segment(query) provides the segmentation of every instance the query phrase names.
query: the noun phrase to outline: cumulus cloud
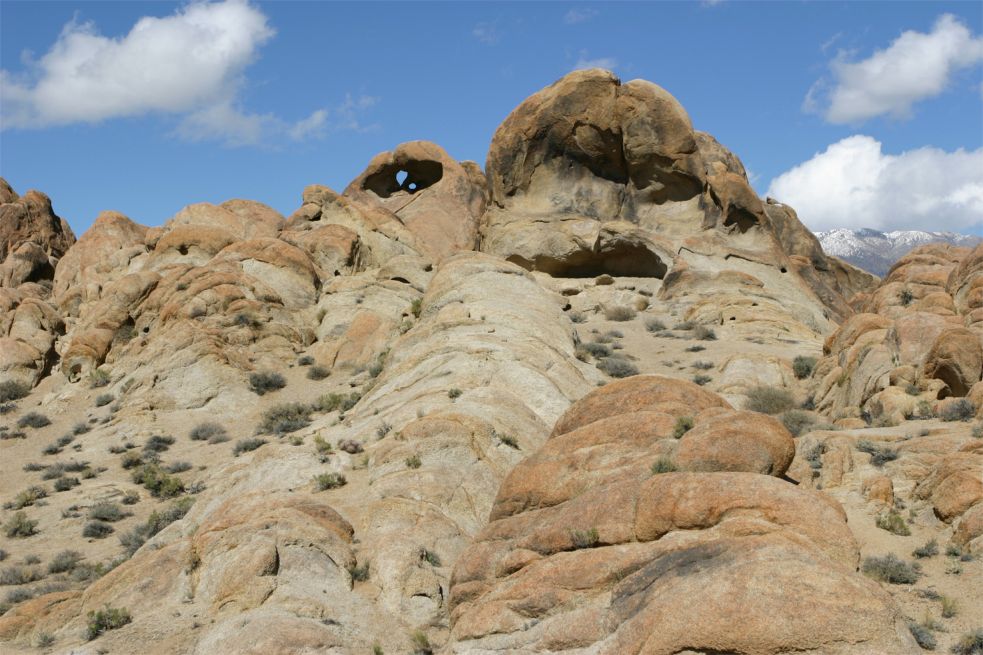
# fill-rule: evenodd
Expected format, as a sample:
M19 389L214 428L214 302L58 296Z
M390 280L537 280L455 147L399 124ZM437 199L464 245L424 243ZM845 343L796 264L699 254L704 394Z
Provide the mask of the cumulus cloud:
M855 228L866 227L882 230L906 229L943 230L970 232L983 228L983 150L946 152L938 148L924 147L896 155L884 154L880 142L866 135L854 135L833 144L807 161L771 180L767 195L793 207L806 225L814 231L843 227Z
M231 145L257 144L276 138L304 139L323 134L330 114L323 108L292 124L272 114L254 114L242 108L238 97L245 84L245 69L257 58L259 49L276 34L263 13L245 0L227 0L216 3L193 2L167 17L142 17L125 36L114 38L103 36L92 22L67 24L50 50L37 61L30 60L22 75L0 70L0 93L3 99L0 127L25 129L98 122L153 113L174 115L181 118L175 133L191 140L216 139Z
M569 24L577 24L589 21L598 14L597 10L589 8L571 8L564 16L564 23Z
M877 51L867 59L850 62L850 54L841 50L830 64L831 78L823 78L816 82L807 94L803 107L806 111L819 111L830 123L845 124L855 123L884 114L902 119L910 116L914 103L941 94L949 85L953 77L959 70L974 66L983 60L983 37L975 36L954 16L946 13L938 19L930 32L905 31L885 49Z
M581 50L578 59L571 70L581 70L595 68L601 68L609 70L613 70L618 66L617 58L609 57L590 58L589 53L585 50Z

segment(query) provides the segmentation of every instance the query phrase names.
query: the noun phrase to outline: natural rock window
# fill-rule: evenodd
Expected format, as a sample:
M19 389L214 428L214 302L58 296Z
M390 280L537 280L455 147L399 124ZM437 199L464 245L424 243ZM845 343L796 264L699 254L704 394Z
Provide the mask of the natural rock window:
M403 163L384 166L378 171L368 176L363 183L363 189L370 191L382 198L387 198L401 192L413 194L429 187L441 180L443 173L443 166L439 161L417 160Z

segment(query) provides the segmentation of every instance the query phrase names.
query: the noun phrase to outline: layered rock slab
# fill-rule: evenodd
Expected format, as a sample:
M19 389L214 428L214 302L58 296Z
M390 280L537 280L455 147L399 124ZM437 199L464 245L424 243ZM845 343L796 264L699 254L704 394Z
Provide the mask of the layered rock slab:
M607 386L575 404L541 451L518 466L503 483L488 524L456 564L451 587L452 630L448 653L537 652L649 653L716 652L757 653L908 653L915 647L896 606L879 586L856 573L859 554L840 507L817 493L800 489L776 477L744 472L652 474L646 469L654 448L642 438L606 443L612 431L603 429L611 420L636 418L639 429L650 424L664 394L671 413L681 382L643 376ZM578 432L595 427L595 448ZM711 400L696 393L694 411ZM720 405L702 410L711 414L729 411ZM553 445L569 439L570 451ZM594 455L584 467L584 452Z

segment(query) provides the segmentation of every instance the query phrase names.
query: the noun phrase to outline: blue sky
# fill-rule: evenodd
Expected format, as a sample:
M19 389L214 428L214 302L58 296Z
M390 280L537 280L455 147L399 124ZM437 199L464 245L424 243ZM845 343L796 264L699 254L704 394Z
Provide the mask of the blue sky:
M35 187L51 195L56 210L81 234L102 209L115 209L146 225L160 224L188 203L243 197L265 202L286 215L298 207L303 186L317 182L341 191L375 154L413 138L436 141L457 158L483 162L494 130L518 102L575 68L596 65L612 69L624 80L644 78L663 86L682 102L697 129L707 130L742 158L757 189L792 204L810 228L851 227L946 229L983 234L983 2L839 2L481 3L171 2L24 2L0 1L0 172L19 193Z

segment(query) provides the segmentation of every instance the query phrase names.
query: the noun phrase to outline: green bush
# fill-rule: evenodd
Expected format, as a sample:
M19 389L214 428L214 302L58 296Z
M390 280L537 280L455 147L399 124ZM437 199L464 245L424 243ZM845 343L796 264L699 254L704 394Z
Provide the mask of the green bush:
M90 388L98 388L106 386L110 383L111 379L109 372L101 369L94 369L89 372Z
M415 630L411 635L411 639L413 646L413 655L432 655L433 649L426 634L419 630Z
M801 356L801 355L794 358L793 363L793 371L797 379L804 379L810 377L812 374L817 362L817 358L810 356Z
M53 485L56 492L63 492L68 491L81 484L79 478L73 477L61 476L55 480Z
M132 619L130 614L126 609L116 608L112 608L107 605L104 609L93 611L88 614L86 637L89 641L93 640L108 631L120 628L130 623Z
M612 351L606 344L594 342L590 342L581 344L582 349L593 357L598 358L607 357L611 355Z
M109 404L116 398L111 394L101 394L95 398L95 407L102 407Z
M175 443L175 437L158 435L155 435L150 437L144 445L143 449L144 453L158 453L167 451L171 445Z
M667 329L664 323L658 319L650 318L645 321L645 327L647 331L652 333L661 332Z
M233 454L237 457L241 454L246 452L250 452L257 449L268 442L266 440L258 438L245 438L247 439L242 439L237 442L233 450Z
M899 295L899 300L902 306L906 306L910 305L914 298L912 292L908 289L903 289Z
M305 427L310 424L311 416L311 408L305 404L297 403L280 403L264 411L259 428L261 432L280 435L296 431Z
M37 412L32 411L24 415L18 420L17 425L22 428L28 427L38 429L50 425L51 423L50 419L46 416Z
M956 655L983 655L983 628L979 628L963 635L952 647L952 652Z
M370 569L369 562L361 565L354 565L348 568L348 570L353 582L360 582L368 580L370 576Z
M596 528L593 527L586 531L578 530L574 530L570 533L572 545L575 549L594 548L599 542L599 534Z
M422 299L419 298L412 301L410 310L414 317L418 319L420 317L422 309Z
M509 434L501 434L495 433L495 436L497 436L499 441L507 446L514 449L519 450L520 448L517 438L513 435Z
M917 566L902 561L893 554L889 554L881 557L874 556L866 557L863 562L861 569L863 573L877 580L893 584L914 584L920 575Z
M133 472L132 477L134 482L143 486L155 497L164 498L174 497L184 492L184 483L177 477L168 475L156 463L146 463Z
M904 536L909 536L911 533L907 524L901 515L894 511L889 512L878 515L875 522L877 527L897 535Z
M677 468L669 458L665 457L660 457L651 467L651 472L653 475L658 474L673 472L677 470Z
M138 526L128 533L119 536L119 540L130 557L149 539L161 531L170 524L184 516L190 509L194 502L194 498L186 497L176 501L168 508L159 512L153 511L146 523Z
M35 566L23 566L19 565L5 568L0 574L0 585L13 586L28 584L42 579L44 576L43 572Z
M194 427L189 434L190 439L196 441L206 441L211 444L221 443L227 441L229 437L224 427L216 422L203 422Z
M314 479L319 491L328 490L343 487L347 482L345 476L339 473L325 473L314 476Z
M748 390L744 409L771 415L775 415L795 408L795 402L791 393L784 389L767 386L757 386Z
M3 505L5 509L11 509L18 510L33 505L36 501L46 497L48 494L46 488L39 486L33 486L19 493L11 503Z
M275 372L265 371L257 371L249 375L249 385L251 390L256 394L261 396L281 389L285 387L287 383L283 375Z
M15 380L8 380L0 383L0 403L5 403L21 399L27 396L31 392L31 387L25 383Z
M857 442L857 450L867 453L871 455L871 464L877 468L881 468L888 462L896 460L898 456L897 450L880 446L866 439L863 439Z
M24 511L17 511L4 525L4 529L5 535L9 538L25 538L37 534L37 521L29 519Z
M422 459L417 455L415 454L405 459L405 463L407 467L413 469L419 469L422 465Z
M679 439L694 426L694 419L690 416L683 416L676 419L673 431L673 438Z
M940 597L941 607L941 614L943 618L954 618L958 613L958 605L955 599L944 595Z
M935 650L937 643L935 637L929 629L915 622L909 622L908 626L911 633L917 644L924 650Z
M461 389L455 388L451 388L448 392L448 397L453 400L458 399L463 393Z

